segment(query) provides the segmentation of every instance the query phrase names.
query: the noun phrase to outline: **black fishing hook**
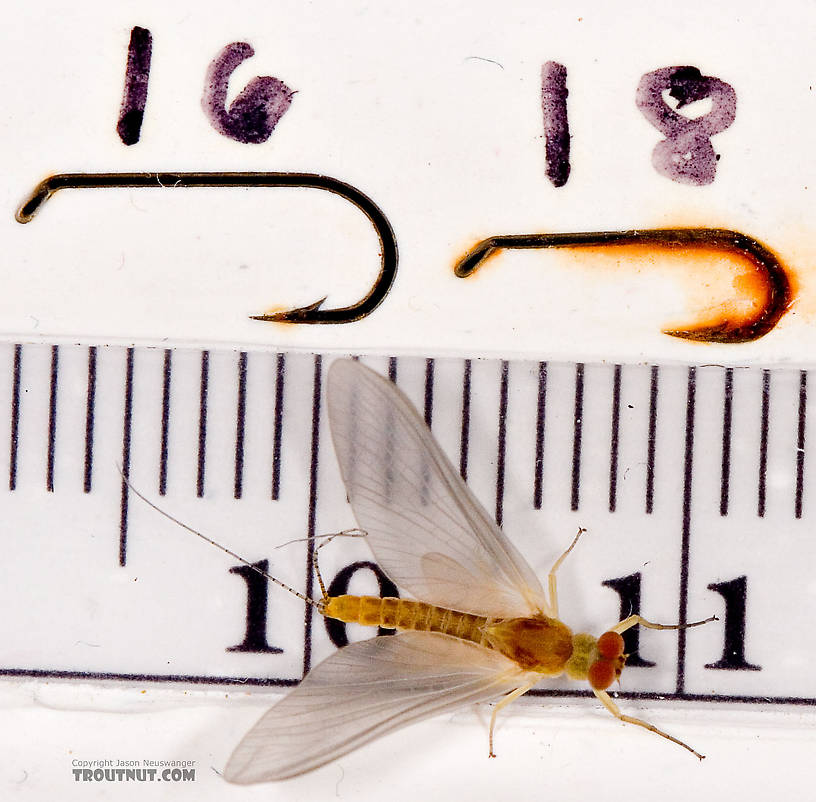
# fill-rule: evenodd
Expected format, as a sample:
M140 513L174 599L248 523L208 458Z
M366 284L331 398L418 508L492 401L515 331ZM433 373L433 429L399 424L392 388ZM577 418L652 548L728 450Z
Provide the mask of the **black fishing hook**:
M29 223L49 198L61 189L138 188L256 187L290 187L319 189L333 193L351 202L368 218L379 238L381 262L380 272L368 293L358 302L344 307L328 309L321 308L325 297L311 304L290 310L249 316L254 320L297 323L347 323L362 319L374 311L387 295L395 279L398 261L398 252L394 232L386 216L374 201L354 186L328 176L306 173L252 172L142 172L138 173L69 173L52 175L39 183L16 213L16 220L21 223Z

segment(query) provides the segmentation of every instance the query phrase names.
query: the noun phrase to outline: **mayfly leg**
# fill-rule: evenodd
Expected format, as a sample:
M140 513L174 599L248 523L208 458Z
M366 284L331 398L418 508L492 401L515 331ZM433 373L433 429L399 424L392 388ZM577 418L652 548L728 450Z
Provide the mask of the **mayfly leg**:
M326 587L319 568L318 559L318 551L322 548L327 545L335 538L340 536L351 537L367 537L367 532L358 528L351 528L334 534L323 536L325 540L314 548L312 555L312 563L321 593L323 604L328 603L329 597Z
M682 741L641 719L623 714L619 708L606 691L593 688L593 692L610 713L622 722L637 725L666 739L684 748L701 760L705 757ZM699 626L719 619L713 615L706 619L690 623L666 625L649 621L638 614L633 614L624 619L609 631L621 634L635 626L640 625L650 629L663 630L675 630L684 629Z
M494 747L494 731L497 715L499 711L530 690L538 683L538 677L535 680L512 691L496 704L492 712L489 730L489 758L495 758Z
M719 620L715 614L703 620L689 623L668 625L651 622L637 614L633 614L614 626L610 631L620 634L637 625L643 626L647 628L659 630L674 630L685 629L698 626Z
M687 744L643 720L624 714L610 697L606 691L593 689L594 693L611 714L621 721L639 726L664 738L684 748L701 760L706 757ZM664 628L674 628L672 627L661 627Z
M550 615L555 618L558 618L557 583L556 574L564 560L574 548L582 534L588 531L584 528L579 527L578 531L570 545L556 561L553 565L548 576L548 585L550 604Z
M312 553L312 561L313 567L321 592L322 600L322 604L328 603L329 597L318 564L318 550L328 544L336 537L367 537L369 533L359 528L351 528L330 534L320 534L289 540L275 547L282 548L293 543L321 539L324 541L316 546Z

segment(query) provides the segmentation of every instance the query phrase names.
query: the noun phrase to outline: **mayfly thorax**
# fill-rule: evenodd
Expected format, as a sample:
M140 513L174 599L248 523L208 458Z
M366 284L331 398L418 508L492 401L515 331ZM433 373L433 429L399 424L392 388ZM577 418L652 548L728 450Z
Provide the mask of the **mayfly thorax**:
M714 619L683 625L657 625L638 615L629 616L598 637L572 631L559 618L556 573L581 536L582 529L549 571L546 591L525 559L491 518L455 470L410 402L390 381L354 360L337 360L329 369L327 398L332 437L350 504L382 571L412 599L328 594L314 560L321 596L312 600L267 573L267 578L312 606L322 615L346 622L397 629L396 636L370 638L341 648L310 671L302 682L267 712L240 742L224 770L226 780L241 783L281 780L310 771L390 731L434 715L478 702L497 701L490 721L489 754L493 756L493 734L497 712L547 677L565 676L588 683L597 698L617 719L643 727L703 758L688 745L643 720L623 714L606 690L622 672L626 659L622 633L637 625L655 629L675 629L700 625ZM206 537L194 532L243 562L250 563Z

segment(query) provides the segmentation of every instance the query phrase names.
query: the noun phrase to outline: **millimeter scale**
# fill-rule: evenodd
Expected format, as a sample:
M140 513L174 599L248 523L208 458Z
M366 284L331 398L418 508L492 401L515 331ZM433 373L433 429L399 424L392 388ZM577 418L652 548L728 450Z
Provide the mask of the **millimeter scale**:
M128 482L163 509L306 593L314 593L308 538L354 526L336 465L326 418L324 375L335 354L208 349L9 344L0 347L0 403L8 410L0 440L9 444L4 560L17 577L0 588L7 615L1 675L201 686L289 686L338 645L371 634L353 626L328 628L309 608L156 513L131 492ZM620 697L709 703L812 705L816 692L807 667L809 643L798 636L807 625L811 585L788 581L812 561L810 467L808 371L714 366L584 364L513 360L363 356L363 362L391 377L416 405L450 458L483 502L542 576L580 525L589 531L559 577L562 617L578 631L609 624L635 610L659 621L692 621L716 613L720 620L701 629L674 634L643 632L628 644L632 655ZM321 570L336 592L392 593L362 539L338 538L320 552ZM563 703L585 693L557 680L535 691Z

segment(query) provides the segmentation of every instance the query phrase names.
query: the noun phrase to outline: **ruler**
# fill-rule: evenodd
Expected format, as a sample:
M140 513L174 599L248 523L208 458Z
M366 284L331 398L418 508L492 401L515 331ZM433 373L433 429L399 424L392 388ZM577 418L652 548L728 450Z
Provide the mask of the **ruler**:
M157 505L306 593L314 592L305 537L353 527L327 425L324 377L334 355L210 349L2 344L0 356L0 443L8 443L8 475L3 494L5 579L0 590L5 617L1 675L204 685L291 685L339 644L372 634L356 626L328 625L310 609L149 508L130 491L119 472ZM739 703L814 704L816 698L806 626L816 587L807 568L814 562L813 446L808 440L808 371L714 366L630 365L374 356L362 360L391 378L408 394L477 495L542 576L581 525L590 530L558 575L562 617L573 629L599 632L634 609L659 622L692 621L716 613L721 621L693 631L633 633L621 697ZM340 538L320 551L321 568L337 592L392 592L362 539ZM535 693L568 698L586 692L558 679Z

